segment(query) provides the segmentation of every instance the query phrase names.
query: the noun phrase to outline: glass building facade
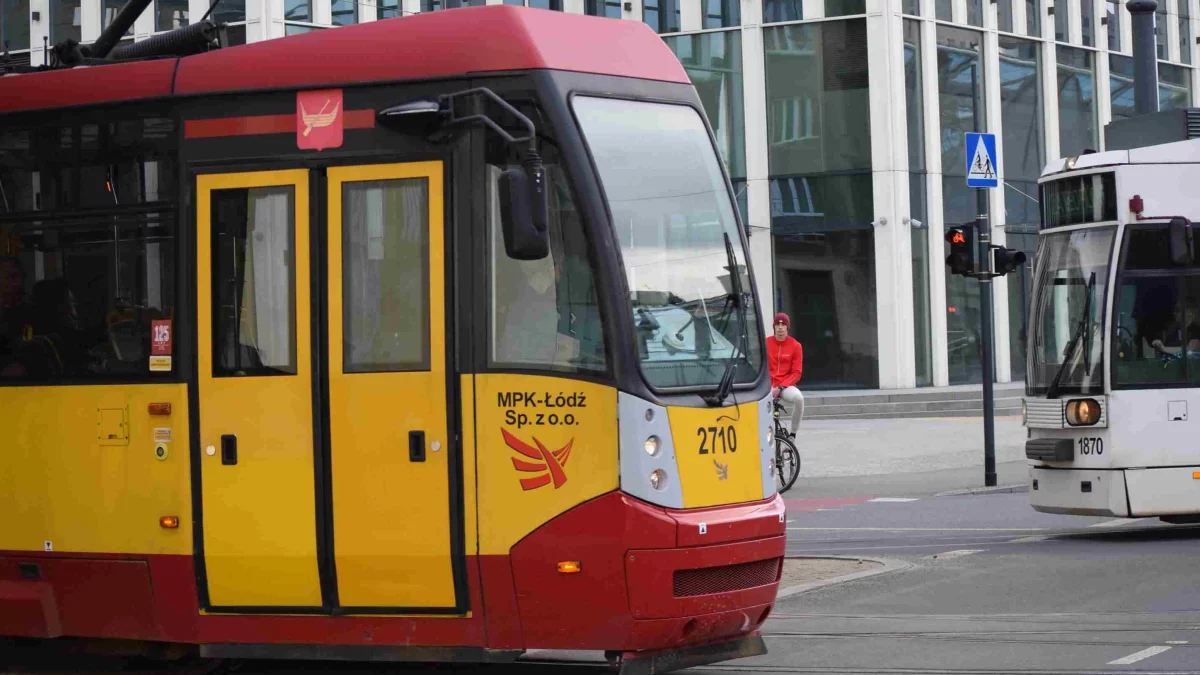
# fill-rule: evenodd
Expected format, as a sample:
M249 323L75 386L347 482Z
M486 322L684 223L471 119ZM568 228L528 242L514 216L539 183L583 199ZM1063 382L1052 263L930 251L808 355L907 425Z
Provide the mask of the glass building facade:
M802 389L909 388L980 382L982 376L979 284L945 273L943 231L985 214L993 229L993 242L1025 251L1031 260L995 286L996 371L999 382L1023 380L1030 283L1039 213L1037 179L1047 161L1104 148L1104 125L1133 115L1131 18L1122 0L221 0L211 16L230 25L235 44L426 12L484 4L506 4L643 22L658 34L687 70L708 116L747 225L764 315L786 310L807 355ZM0 0L0 63L43 65L43 44L71 38L90 43L121 6L121 0ZM1194 107L1198 80L1194 66L1200 0L1161 0L1155 20L1161 108ZM998 133L1001 187L982 194L965 186L964 132ZM138 41L206 15L210 0L155 0L126 37Z

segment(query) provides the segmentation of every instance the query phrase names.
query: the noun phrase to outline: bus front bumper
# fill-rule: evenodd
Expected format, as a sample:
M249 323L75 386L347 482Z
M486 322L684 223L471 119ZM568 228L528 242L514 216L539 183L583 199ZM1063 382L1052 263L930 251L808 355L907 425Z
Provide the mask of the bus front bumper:
M1096 516L1129 517L1129 511L1125 473L1121 470L1075 469L1058 469L1046 467L1030 467L1030 504L1037 511L1049 513Z

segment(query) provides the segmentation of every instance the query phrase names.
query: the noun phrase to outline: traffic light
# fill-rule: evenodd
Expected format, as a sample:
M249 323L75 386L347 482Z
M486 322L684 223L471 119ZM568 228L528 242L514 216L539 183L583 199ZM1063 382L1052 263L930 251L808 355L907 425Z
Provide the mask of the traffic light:
M992 246L991 251L993 258L993 271L995 275L1002 276L1012 272L1021 267L1025 262L1027 258L1026 254L1020 251L999 246Z
M976 248L975 239L975 228L970 226L947 229L944 240L950 245L950 254L945 258L952 274L971 276L975 271L976 264L975 255Z

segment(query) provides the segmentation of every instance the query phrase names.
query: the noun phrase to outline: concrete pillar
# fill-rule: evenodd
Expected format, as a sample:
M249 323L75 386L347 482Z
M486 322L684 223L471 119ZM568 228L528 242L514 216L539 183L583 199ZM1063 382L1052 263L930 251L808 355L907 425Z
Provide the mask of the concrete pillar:
M764 323L764 330L769 331L771 318L775 310L774 259L771 233L767 116L766 83L761 0L741 0L742 20L743 107L745 144L747 213L743 214L750 229L751 255Z
M945 257L943 237L944 225L942 180L940 111L937 82L937 42L936 25L931 22L921 22L921 62L923 86L926 153L926 163L928 170L928 224L929 291L931 350L934 386L948 386L948 362L946 325L945 266L942 262ZM934 11L933 0L927 0L926 13L931 16Z

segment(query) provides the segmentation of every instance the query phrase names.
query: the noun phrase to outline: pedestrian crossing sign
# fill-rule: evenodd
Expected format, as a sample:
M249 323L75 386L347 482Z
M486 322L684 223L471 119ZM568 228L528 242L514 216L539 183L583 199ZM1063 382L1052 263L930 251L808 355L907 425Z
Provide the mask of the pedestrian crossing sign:
M983 188L993 188L998 187L998 164L996 160L996 146L994 134L973 133L966 133L965 149L966 153L966 178L968 187Z

